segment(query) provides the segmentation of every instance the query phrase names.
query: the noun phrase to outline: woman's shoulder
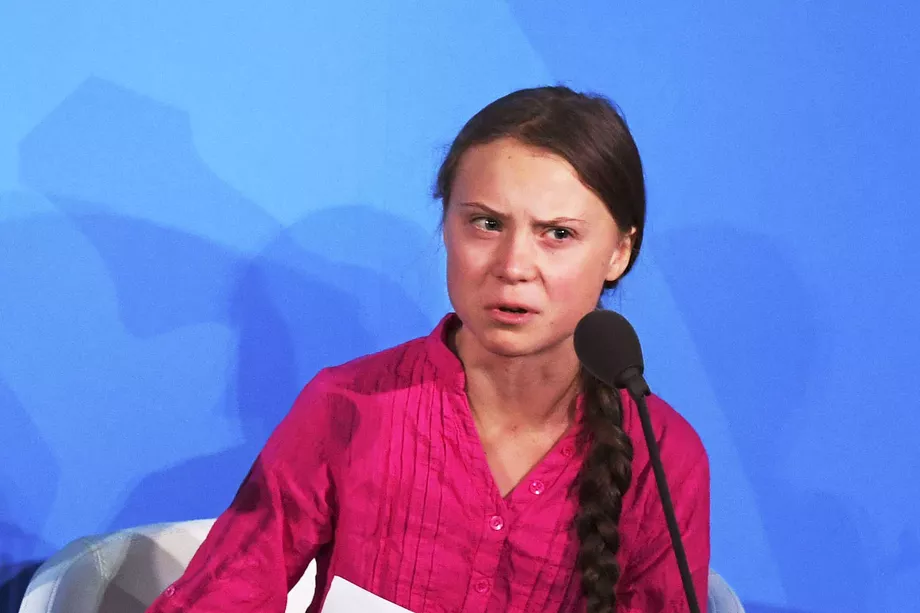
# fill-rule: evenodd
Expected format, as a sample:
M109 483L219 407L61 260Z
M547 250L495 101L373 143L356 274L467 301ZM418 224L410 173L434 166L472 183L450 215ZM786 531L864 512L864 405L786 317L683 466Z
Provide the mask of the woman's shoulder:
M321 386L328 390L336 389L362 394L372 394L404 389L429 380L445 381L456 378L462 367L447 347L443 339L445 327L451 322L452 314L443 318L431 332L391 347L364 355L338 365L327 367L319 372L311 383Z
M321 446L336 448L335 442L351 442L359 431L366 432L378 423L379 412L376 407L395 405L385 397L388 392L398 391L407 387L402 365L420 352L420 343L424 339L415 339L393 347L360 357L345 363L320 370L300 391L285 419L281 429L292 435L286 436L284 440L301 440L303 436L309 436Z
M410 365L425 357L425 337L420 337L385 349L361 356L341 364L327 367L320 371L316 377L324 386L357 392L381 392L397 384L411 372Z
M645 398L653 431L664 461L669 457L678 458L688 461L706 461L706 451L700 435L694 427L684 416L661 397L651 394ZM648 453L639 413L638 407L633 399L623 391L622 395L624 409L623 426L634 442L635 453L637 457L648 457Z

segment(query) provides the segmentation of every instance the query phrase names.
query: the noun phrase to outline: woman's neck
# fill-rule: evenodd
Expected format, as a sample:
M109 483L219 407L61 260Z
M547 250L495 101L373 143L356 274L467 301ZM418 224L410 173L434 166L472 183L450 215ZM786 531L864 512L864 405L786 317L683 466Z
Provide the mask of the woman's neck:
M579 365L571 339L539 354L521 357L505 357L487 351L473 339L468 337L460 328L454 334L453 347L464 366L468 399L476 420L503 429L538 429L572 423L574 403L578 393Z

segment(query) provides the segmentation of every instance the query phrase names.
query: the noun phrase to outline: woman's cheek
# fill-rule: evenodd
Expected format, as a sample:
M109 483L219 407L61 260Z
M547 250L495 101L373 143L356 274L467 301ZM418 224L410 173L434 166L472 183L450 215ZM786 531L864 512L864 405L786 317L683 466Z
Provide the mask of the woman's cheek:
M600 270L596 263L586 259L553 270L547 278L547 293L551 301L560 306L565 305L574 308L580 308L589 303L592 308L595 303L598 294L602 291L605 271Z

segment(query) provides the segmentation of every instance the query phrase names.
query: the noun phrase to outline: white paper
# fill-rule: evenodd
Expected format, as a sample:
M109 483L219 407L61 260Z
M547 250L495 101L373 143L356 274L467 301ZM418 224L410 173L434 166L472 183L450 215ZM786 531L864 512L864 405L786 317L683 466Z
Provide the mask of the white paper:
M322 609L322 613L412 613L407 609L403 608L359 587L348 581L338 576L334 576L328 593Z

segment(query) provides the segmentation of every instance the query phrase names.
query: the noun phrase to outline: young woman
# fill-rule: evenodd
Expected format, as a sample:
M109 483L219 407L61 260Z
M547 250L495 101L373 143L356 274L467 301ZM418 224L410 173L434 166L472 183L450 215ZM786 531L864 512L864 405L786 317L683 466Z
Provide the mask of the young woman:
M314 559L317 563L317 590L310 612L318 612L336 575L413 612L675 612L688 610L634 402L580 370L572 339L575 326L632 267L643 239L645 192L640 156L622 118L606 99L555 86L518 91L493 102L473 117L457 136L438 174L436 195L442 200L448 290L455 313L447 314L430 335L319 373L304 389L259 456L228 510L221 515L183 576L152 605L150 613L284 612L287 593ZM690 424L654 395L649 405L700 604L705 608L709 557L709 473L706 452Z

